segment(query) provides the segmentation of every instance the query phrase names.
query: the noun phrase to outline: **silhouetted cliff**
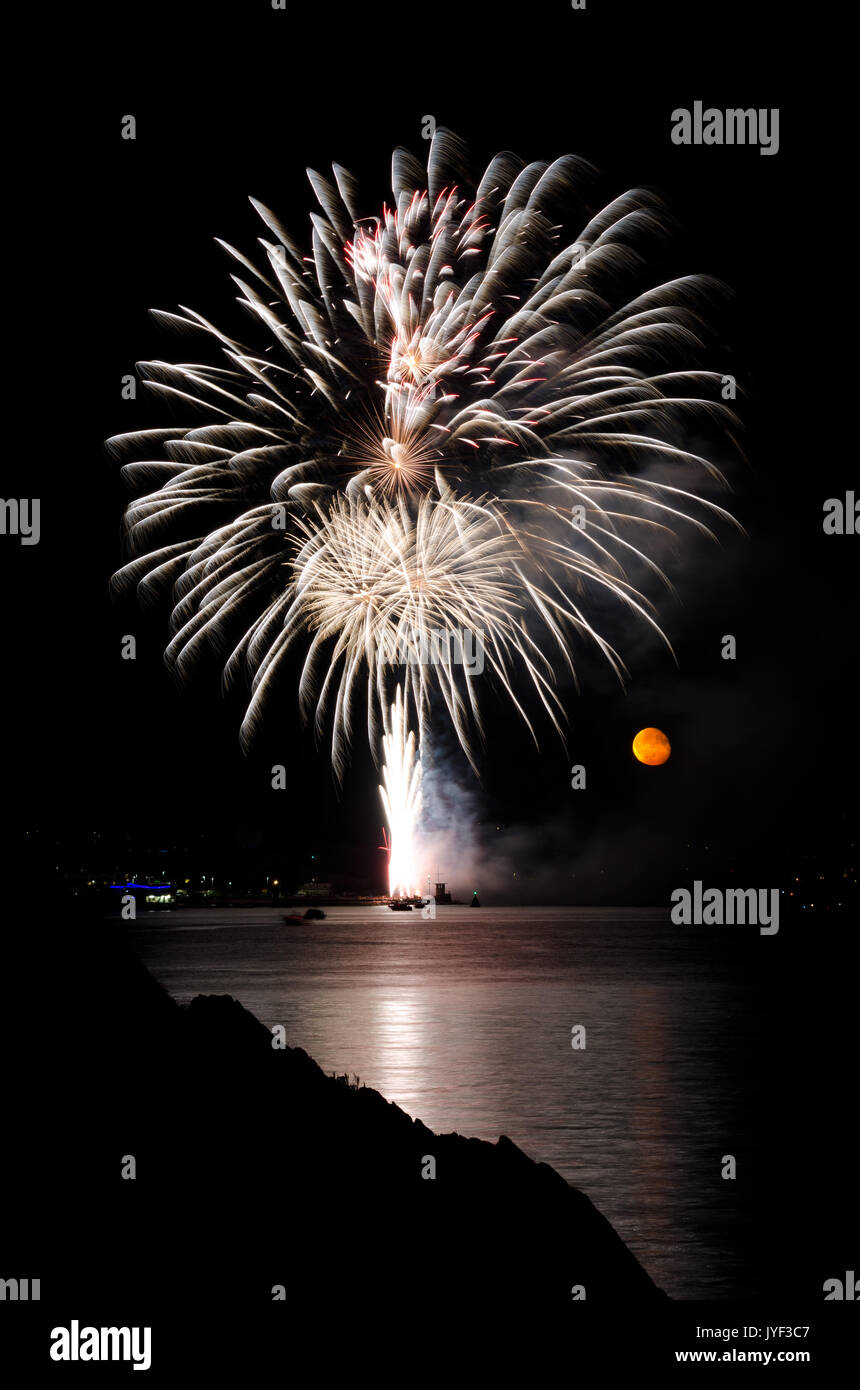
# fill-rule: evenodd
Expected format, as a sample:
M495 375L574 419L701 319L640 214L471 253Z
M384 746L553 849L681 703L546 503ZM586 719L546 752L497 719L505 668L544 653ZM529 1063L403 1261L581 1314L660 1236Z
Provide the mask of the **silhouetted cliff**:
M577 1315L572 1286L583 1285L588 1305L664 1303L663 1296L592 1203L546 1165L534 1163L504 1136L496 1144L433 1132L370 1089L328 1077L301 1048L275 1049L271 1032L231 997L198 997L185 1009L177 1005L136 960L114 927L71 931L52 948L62 989L44 1014L40 1122L27 1136L46 1162L34 1198L58 1218L24 1244L23 1261L66 1315L143 1323L154 1305L185 1316L190 1306L275 1308L275 1290L282 1286L291 1315L385 1319L403 1305L417 1313L534 1310L566 1320ZM123 1179L122 1170L132 1155L136 1176ZM434 1159L435 1179L421 1176Z

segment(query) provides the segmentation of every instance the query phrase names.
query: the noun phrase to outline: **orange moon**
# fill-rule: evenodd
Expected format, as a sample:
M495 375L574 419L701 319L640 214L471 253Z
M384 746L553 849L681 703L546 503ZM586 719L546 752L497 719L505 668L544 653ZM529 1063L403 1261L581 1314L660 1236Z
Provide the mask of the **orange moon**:
M639 731L633 740L632 747L634 755L641 763L651 766L658 766L664 764L668 759L671 753L671 745L667 737L661 730L654 727L648 727Z

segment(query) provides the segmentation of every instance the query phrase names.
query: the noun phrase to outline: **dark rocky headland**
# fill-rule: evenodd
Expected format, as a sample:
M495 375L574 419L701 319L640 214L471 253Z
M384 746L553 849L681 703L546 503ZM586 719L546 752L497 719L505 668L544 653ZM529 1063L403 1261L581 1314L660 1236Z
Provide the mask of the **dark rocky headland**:
M463 1313L482 1308L576 1317L572 1288L582 1284L588 1304L665 1304L664 1297L592 1202L545 1164L535 1163L503 1136L494 1144L451 1134L438 1136L370 1088L324 1074L303 1049L273 1047L273 1034L231 997L197 996L188 1007L179 1007L131 953L116 922L58 935L51 950L58 996L38 1014L40 1073L34 1127L29 1130L36 1201L57 1217L44 1223L37 1260L44 1292L64 1290L70 1315L96 1316L109 1286L129 1310L157 1303L181 1308L193 1301L271 1305L278 1285L288 1306L350 1319L358 1308L383 1320L398 1305ZM122 1159L133 1154L137 1176L123 1180ZM436 1179L421 1177L427 1155L435 1158ZM25 1247L32 1252L36 1228L18 1208L30 1237Z
M271 1032L230 997L200 997L180 1008L132 954L119 921L96 924L64 904L37 914L7 910L2 940L3 1112L1 1278L40 1279L40 1302L2 1302L0 1350L31 1370L46 1354L52 1327L76 1319L96 1325L152 1326L154 1378L232 1363L250 1386L263 1365L294 1367L296 1345L396 1369L399 1382L427 1381L425 1359L453 1344L483 1364L517 1340L546 1349L545 1330L558 1329L569 1370L647 1365L650 1346L672 1363L674 1348L695 1345L695 1322L726 1318L730 1306L672 1302L661 1293L588 1198L503 1138L494 1144L431 1131L368 1088L326 1075L300 1048L273 1049ZM828 1337L843 1324L842 1305L822 1302L822 1279L857 1266L848 1206L850 1146L821 1145L836 1113L820 1046L834 1041L852 1014L834 1005L833 977L828 973L829 1020L814 1032L818 1048L800 1047L795 1020L813 1012L818 992L802 957L787 989L771 992L772 1022L761 1102L769 1142L755 1155L756 1239L774 1273L772 1322L826 1322ZM818 1137L819 1165L804 1178L797 1138ZM418 1357L408 1365L390 1359L391 1342L406 1339ZM735 1321L765 1317L761 1304L734 1309ZM63 1374L93 1379L92 1366L63 1367ZM436 1179L421 1178L426 1155L436 1158ZM123 1180L123 1159L133 1154L137 1176ZM584 1285L586 1301L572 1299L573 1285Z

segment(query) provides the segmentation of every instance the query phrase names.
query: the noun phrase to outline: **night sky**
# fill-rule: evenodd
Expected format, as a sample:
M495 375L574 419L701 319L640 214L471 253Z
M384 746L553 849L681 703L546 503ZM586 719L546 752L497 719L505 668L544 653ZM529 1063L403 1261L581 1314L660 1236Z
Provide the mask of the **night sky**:
M851 678L857 537L823 534L822 503L856 485L853 444L845 444L826 315L835 307L819 202L832 177L810 128L786 99L786 82L766 52L766 10L758 34L744 11L743 41L724 10L710 40L686 41L669 8L598 6L576 13L559 0L521 13L426 6L408 24L397 10L371 24L318 10L242 8L241 42L229 42L236 16L204 6L183 29L172 7L146 6L138 43L106 59L98 86L83 97L79 125L61 129L72 177L64 189L38 178L27 214L49 310L31 325L27 361L45 399L10 459L7 495L42 496L41 545L3 547L12 569L8 687L18 708L5 755L24 826L127 837L140 860L163 845L203 844L198 857L252 855L299 878L313 871L378 888L384 873L376 779L361 737L342 790L335 788L326 749L315 749L289 694L252 758L238 750L241 699L222 699L215 663L180 693L161 663L168 614L111 601L107 581L122 561L121 519L126 493L102 443L112 433L171 422L170 408L141 392L136 403L121 400L120 379L138 360L187 358L189 349L146 313L186 304L228 329L241 321L219 236L253 256L259 226L246 194L268 203L304 243L314 199L303 170L339 162L357 174L368 213L390 194L390 150L399 143L425 158L420 121L427 112L467 140L477 172L503 147L535 160L575 151L598 166L595 202L642 184L660 189L679 224L667 255L671 273L708 272L732 288L729 306L715 310L715 342L707 364L738 374L746 463L733 467L730 505L748 534L688 548L674 574L679 599L661 607L679 665L634 629L614 631L632 672L627 691L584 652L581 693L567 692L568 752L545 730L538 754L502 700L485 702L487 743L481 787L449 747L443 775L489 853L481 891L494 902L518 895L566 901L664 901L668 888L693 879L783 885L806 854L808 870L848 860L857 776ZM780 153L768 158L754 148L676 147L669 139L671 110L699 99L712 106L781 107ZM642 768L629 753L636 729L653 723L669 733L674 755L663 769ZM290 791L269 790L271 763L287 764ZM133 631L139 659L121 661L118 640ZM587 766L588 791L570 790L570 766ZM120 117L137 116L138 140L119 140ZM737 661L720 659L721 636L737 637Z

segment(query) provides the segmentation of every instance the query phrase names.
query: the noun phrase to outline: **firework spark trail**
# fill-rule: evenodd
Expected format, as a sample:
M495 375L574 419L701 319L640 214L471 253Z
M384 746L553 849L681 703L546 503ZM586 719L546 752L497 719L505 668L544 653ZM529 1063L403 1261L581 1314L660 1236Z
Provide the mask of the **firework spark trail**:
M133 487L152 489L129 505L126 519L131 558L114 582L136 586L144 602L172 592L171 636L165 659L184 679L201 651L212 646L225 653L225 682L251 681L242 744L250 743L286 659L306 642L299 703L320 733L330 719L333 767L343 775L361 691L372 747L394 707L425 737L432 689L439 691L460 744L477 767L481 728L474 675L463 665L409 663L404 674L391 662L391 650L422 650L438 628L481 633L490 680L529 723L522 678L560 733L565 715L552 681L558 662L574 671L573 649L580 639L594 643L623 679L623 658L592 620L595 599L611 596L621 613L661 630L649 588L672 583L654 556L683 524L710 535L713 524L733 519L705 493L726 483L712 462L684 445L692 427L731 435L733 417L720 398L721 376L695 366L702 343L702 310L714 286L694 275L641 289L647 244L663 227L659 200L646 190L626 193L587 219L575 242L562 241L557 212L576 203L590 167L574 157L526 165L511 153L496 155L475 189L462 176L466 153L457 138L440 128L432 141L426 170L403 149L392 156L393 203L376 218L362 217L352 176L334 165L334 182L308 171L322 213L313 215L310 255L305 255L270 210L254 203L272 238L260 238L269 263L261 270L233 247L241 303L263 341L246 347L191 310L159 317L218 346L225 363L140 364L147 385L192 418L182 427L145 430L109 441ZM402 678L401 705L390 706L392 684Z
M380 790L390 837L389 868L389 891L392 896L416 896L420 890L420 867L418 863L415 837L421 809L421 761L417 755L415 735L408 729L402 688L399 684L385 720L386 731L383 737L383 783Z

